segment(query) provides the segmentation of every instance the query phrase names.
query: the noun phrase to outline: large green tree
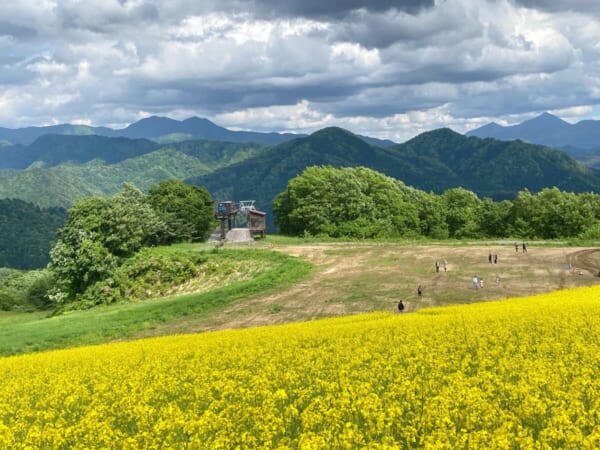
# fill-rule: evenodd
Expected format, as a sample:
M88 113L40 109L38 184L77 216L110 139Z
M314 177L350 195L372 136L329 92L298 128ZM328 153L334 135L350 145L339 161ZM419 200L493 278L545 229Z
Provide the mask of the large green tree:
M414 233L418 226L418 212L416 207L404 200L403 183L365 167L337 169L330 166L322 167L314 166L308 168L299 176L289 181L287 188L275 198L273 205L276 221L282 233L293 235L307 234L340 237L368 238L382 236L397 236Z
M162 243L171 243L187 241L205 241L214 227L214 210L213 201L207 190L202 187L190 185L177 180L164 180L150 189L148 199L149 203L162 219L166 226L162 239Z
M480 201L476 194L463 188L459 187L446 190L441 196L446 206L446 220L448 227L450 237L458 238L473 237L478 237L480 234L477 222L477 212L480 205Z
M578 194L562 191L555 187L544 189L535 195L525 191L519 192L514 202L513 216L516 230L520 235L548 239L577 236L595 224L600 217L600 197L596 194Z

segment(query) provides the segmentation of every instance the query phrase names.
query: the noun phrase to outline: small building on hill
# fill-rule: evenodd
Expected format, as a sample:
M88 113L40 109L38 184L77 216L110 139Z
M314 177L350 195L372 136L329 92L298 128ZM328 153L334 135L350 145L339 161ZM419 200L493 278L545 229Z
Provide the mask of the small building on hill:
M248 228L253 235L258 234L263 238L266 236L266 213L264 212L253 209L247 211L248 217Z

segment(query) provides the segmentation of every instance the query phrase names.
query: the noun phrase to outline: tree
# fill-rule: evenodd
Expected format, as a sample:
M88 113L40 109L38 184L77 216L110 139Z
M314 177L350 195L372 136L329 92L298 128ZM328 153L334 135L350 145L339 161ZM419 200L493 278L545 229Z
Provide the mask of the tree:
M448 226L450 237L458 238L471 237L478 237L479 232L476 219L476 214L480 204L480 201L476 194L463 188L459 187L446 190L442 195L442 197L446 205L447 214L446 219Z
M446 205L441 196L414 189L411 197L412 203L416 205L418 212L419 234L423 236L427 236L436 239L447 239L449 235L448 225L446 219L447 212Z
M126 183L122 191L116 194L110 199L108 208L102 219L102 227L101 240L108 250L113 254L120 257L127 257L132 255L144 246L158 243L159 237L164 231L167 225L152 207L143 193L130 183Z
M165 231L162 237L162 243L170 243L188 241L203 241L207 239L214 227L215 222L214 217L213 201L207 190L202 187L189 185L177 180L164 180L150 189L148 199L149 203L166 225Z
M591 204L581 201L581 197L576 194L567 192L562 192L557 187L543 189L536 197L536 207L533 212L533 222L535 229L535 234L541 237L550 239L557 238L575 236L581 233L595 222L594 213Z
M511 235L509 224L513 205L510 201L506 200L499 202L495 202L486 197L480 204L476 214L477 228L480 230L482 237L507 237Z
M322 234L337 237L369 238L383 236L398 236L418 232L418 212L416 207L404 199L404 185L400 182L370 169L362 167L337 169L329 166L323 167L314 166L305 169L301 175L289 181L287 188L276 197L273 203L273 208L280 231L285 234L296 235L308 234L315 235Z
M527 188L518 193L513 202L511 213L511 234L524 238L527 237L535 237L531 221L534 209L535 209L535 199L532 193Z
M51 261L49 267L55 279L56 289L53 297L58 303L73 301L77 296L96 283L109 278L122 259L132 255L144 246L155 242L165 225L146 201L144 195L131 184L126 184L123 190L111 198L89 197L77 201L69 211L69 218L65 226L58 231L58 240L51 249L50 254Z

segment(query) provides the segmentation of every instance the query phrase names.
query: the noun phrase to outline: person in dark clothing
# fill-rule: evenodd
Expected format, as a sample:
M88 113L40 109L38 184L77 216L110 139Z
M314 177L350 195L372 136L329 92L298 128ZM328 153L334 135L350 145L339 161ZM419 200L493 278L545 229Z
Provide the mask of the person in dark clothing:
M497 264L498 259L498 255L496 254L493 255L493 260L494 264Z
M418 296L418 297L422 297L422 289L421 285L419 285L417 290Z
M523 242L522 245L522 252L527 252L527 246L526 242Z
M399 312L403 312L405 308L405 307L402 300L400 300L397 306Z

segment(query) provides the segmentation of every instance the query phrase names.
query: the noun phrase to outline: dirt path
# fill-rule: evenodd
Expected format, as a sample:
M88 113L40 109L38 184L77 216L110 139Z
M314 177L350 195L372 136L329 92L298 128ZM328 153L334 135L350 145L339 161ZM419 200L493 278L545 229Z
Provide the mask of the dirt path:
M281 251L310 261L314 266L313 273L306 279L285 291L261 295L235 303L207 317L199 318L189 317L170 325L172 332L194 332L265 325L310 320L322 317L385 310L393 311L398 300L403 299L409 311L436 305L466 303L518 296L525 296L559 289L600 283L600 278L592 275L600 271L600 254L598 249L530 247L527 253L515 252L513 245L479 246L407 246L388 244L322 244L274 247L273 251ZM485 288L474 291L470 279L474 273L485 280ZM434 263L436 259L449 261L448 272L435 273ZM490 264L487 257L490 253L498 255L498 264ZM569 263L582 270L582 275L571 273ZM420 284L423 288L423 297L417 298L416 289Z
M578 273L579 271L584 270L594 275L600 276L600 249L587 249L574 252L568 255L568 260L574 271Z

